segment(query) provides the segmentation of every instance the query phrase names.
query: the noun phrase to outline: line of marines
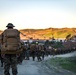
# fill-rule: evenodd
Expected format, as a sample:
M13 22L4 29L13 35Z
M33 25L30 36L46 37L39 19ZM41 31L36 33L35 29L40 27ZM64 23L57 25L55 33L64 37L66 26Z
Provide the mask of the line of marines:
M44 45L39 44L39 43L34 44L30 44L24 45L26 44L22 41L21 40L22 52L21 51L20 55L18 55L17 59L17 63L20 64L21 64L23 60L30 60L29 56L30 57L32 57L32 59L34 62L36 57L38 61L40 61L44 60L44 57L46 49L45 49ZM1 52L0 53L0 57L1 63L1 67L3 67L3 58L1 56ZM0 46L0 51L1 51L1 47Z

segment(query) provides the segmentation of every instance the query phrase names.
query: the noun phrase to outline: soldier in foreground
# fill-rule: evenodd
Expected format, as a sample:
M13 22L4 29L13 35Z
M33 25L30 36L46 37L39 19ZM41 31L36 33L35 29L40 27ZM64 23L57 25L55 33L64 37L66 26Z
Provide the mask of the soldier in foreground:
M20 33L17 29L13 29L13 27L15 27L12 23L8 23L7 27L6 25L7 29L5 30L4 31L1 35L1 39L0 37L2 47L1 50L1 56L3 57L4 61L4 75L10 75L10 72L9 71L11 66L12 70L12 75L17 75L18 71L17 73L17 58L18 56L21 52L21 48L20 37Z

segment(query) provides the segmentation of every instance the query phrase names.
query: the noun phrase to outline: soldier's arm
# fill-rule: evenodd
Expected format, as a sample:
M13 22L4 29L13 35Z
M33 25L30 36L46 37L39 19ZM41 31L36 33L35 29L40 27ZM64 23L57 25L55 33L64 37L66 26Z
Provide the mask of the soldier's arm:
M3 32L0 36L0 44L3 44Z

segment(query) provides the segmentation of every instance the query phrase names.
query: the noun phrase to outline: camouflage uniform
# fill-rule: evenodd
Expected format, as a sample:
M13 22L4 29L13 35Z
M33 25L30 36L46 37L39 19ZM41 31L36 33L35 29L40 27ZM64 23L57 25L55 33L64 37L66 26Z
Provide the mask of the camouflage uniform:
M22 51L19 56L18 58L17 56L17 63L20 64L22 63L23 59L25 59L25 54L26 48L23 41L21 41L21 45Z
M29 47L26 51L26 60L29 60L30 54L30 49Z
M31 51L31 54L32 56L34 62L35 60L36 51Z
M41 58L41 46L40 45L36 45L36 53L38 61L39 61L43 60Z
M45 51L43 50L41 50L41 54L43 61L44 59Z
M37 53L36 53L38 61L39 61L43 60L41 58L41 51L37 51Z
M1 66L2 68L3 66L3 61L4 63L2 56L0 54Z
M43 61L44 59L45 52L44 49L45 49L43 44L42 46L41 44L41 54Z
M13 55L9 54L5 54L4 61L4 74L6 75L10 75L9 71L10 67L11 64L12 72L13 75L17 75L17 59L16 55L12 54Z
M3 67L3 59L1 55L1 48L0 50L0 57L1 63L1 67Z
M1 41L2 47L1 47L1 56L3 57L4 60L4 75L10 75L10 72L9 71L10 71L10 66L12 68L12 73L13 75L17 75L18 72L17 72L17 55L19 55L20 52L21 52L20 48L18 50L16 49L16 51L11 51L13 49L11 48L10 50L7 51L7 50L5 50L7 47L8 46L8 42L7 41L5 41L5 38L6 38L6 40L8 40L9 38L4 37L6 36L7 33L6 31L7 29L1 35L0 41ZM12 23L10 23L6 26L8 28L8 30L13 30L13 27L14 27ZM20 39L20 32L16 29L17 32L18 32L18 36L17 36L18 40L16 39L19 42ZM2 48L4 44L5 45L4 47L5 47L5 49L4 48ZM13 40L10 40L10 41L13 41ZM5 43L7 44L5 45ZM14 46L13 48L15 48ZM11 38L11 37L10 37ZM11 45L11 44L10 44ZM6 45L7 45L7 46ZM19 46L20 47L20 46Z
M31 44L30 47L30 51L33 61L35 61L36 49L36 45L35 44Z

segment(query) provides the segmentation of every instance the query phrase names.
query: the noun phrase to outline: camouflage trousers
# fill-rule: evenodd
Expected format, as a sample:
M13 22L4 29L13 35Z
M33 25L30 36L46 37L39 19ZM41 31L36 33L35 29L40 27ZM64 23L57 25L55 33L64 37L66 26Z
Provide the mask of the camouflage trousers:
M39 61L43 60L41 58L41 52L39 51L37 51L37 55L36 53L38 61Z
M9 73L11 67L12 70L12 75L17 75L17 59L16 55L12 54L13 55L9 54L6 54L4 60L4 75L10 75L10 71Z
M1 62L1 67L3 67L3 58L2 57L0 58Z

